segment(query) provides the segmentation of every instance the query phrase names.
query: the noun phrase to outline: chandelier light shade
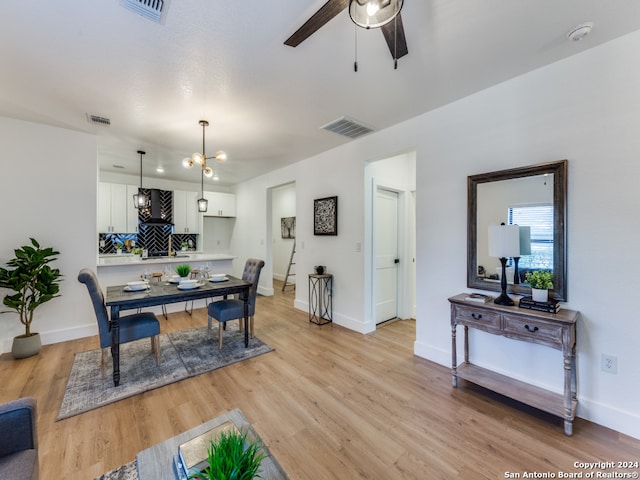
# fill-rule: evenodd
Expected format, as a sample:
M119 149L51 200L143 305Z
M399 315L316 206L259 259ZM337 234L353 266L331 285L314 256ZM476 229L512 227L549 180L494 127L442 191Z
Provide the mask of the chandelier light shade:
M140 184L139 188L138 193L133 195L134 205L136 209L143 209L148 207L150 203L150 199L142 193L142 158L145 152L140 150L136 152L140 155Z
M403 0L349 0L349 14L352 21L358 26L366 29L382 27L393 20L401 11L403 4Z

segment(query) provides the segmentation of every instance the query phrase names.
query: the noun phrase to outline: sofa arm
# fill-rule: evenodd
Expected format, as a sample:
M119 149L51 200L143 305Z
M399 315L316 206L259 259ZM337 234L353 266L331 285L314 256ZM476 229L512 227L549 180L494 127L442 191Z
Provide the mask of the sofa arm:
M37 429L36 406L36 400L30 397L26 397L2 404L0 404L0 429L3 433L0 437L0 456L4 456L17 452L30 449L37 450Z

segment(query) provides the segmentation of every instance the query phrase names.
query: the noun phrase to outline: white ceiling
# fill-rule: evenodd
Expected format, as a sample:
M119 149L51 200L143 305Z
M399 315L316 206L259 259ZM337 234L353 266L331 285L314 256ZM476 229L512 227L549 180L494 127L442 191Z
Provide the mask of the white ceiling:
M198 172L182 168L181 159L202 148L201 119L208 119L206 154L225 149L230 159L218 168L221 185L231 185L332 148L352 140L320 129L325 124L345 115L380 130L526 72L574 54L640 28L640 0L406 0L402 12L409 54L400 60L396 71L381 31L357 29L359 72L353 72L356 30L345 10L295 49L282 43L323 4L324 0L215 1L205 0L171 0L164 24L155 23L121 7L120 0L3 0L0 4L0 115L97 134L99 169L139 175L139 149L145 150L144 175L198 182ZM571 28L587 20L596 23L592 33L581 42L571 42L565 38ZM111 127L98 127L87 122L87 113L109 118ZM156 166L164 166L165 174L156 174Z

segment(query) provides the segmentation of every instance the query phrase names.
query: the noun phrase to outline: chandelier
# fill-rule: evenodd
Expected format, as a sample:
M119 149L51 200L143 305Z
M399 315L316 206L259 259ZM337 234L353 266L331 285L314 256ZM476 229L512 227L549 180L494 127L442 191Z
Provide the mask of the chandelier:
M204 176L218 180L218 175L212 168L207 165L207 161L212 159L219 163L224 163L227 159L227 154L223 151L219 151L213 156L207 158L205 151L205 129L209 124L209 122L205 120L200 120L199 123L202 127L202 153L197 152L192 154L192 156L184 159L182 164L186 168L192 168L195 164L200 165L201 169L201 197L198 201L198 212L207 212L208 202L204 197L203 188L203 180Z

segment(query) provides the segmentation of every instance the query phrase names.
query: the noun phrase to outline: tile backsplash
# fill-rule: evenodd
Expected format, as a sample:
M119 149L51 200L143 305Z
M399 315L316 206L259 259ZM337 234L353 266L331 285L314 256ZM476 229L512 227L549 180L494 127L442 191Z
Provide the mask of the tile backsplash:
M166 253L168 246L169 236L171 236L172 244L172 250L176 251L180 250L182 242L186 242L190 245L190 249L197 247L198 234L171 234L172 227L167 225L139 225L139 234L105 233L100 233L98 246L99 254L116 254L116 244L127 245L131 240L133 243L133 248L143 248L148 250L150 255L157 253Z

